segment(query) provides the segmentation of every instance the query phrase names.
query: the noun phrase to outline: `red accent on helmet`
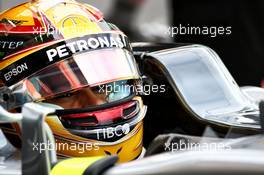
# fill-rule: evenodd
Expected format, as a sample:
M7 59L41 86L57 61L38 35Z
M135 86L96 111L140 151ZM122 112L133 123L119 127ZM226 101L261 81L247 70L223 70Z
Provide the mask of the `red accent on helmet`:
M138 112L138 102L134 101L132 101L112 108L98 111L92 112L83 113L75 114L71 114L60 116L64 119L69 119L71 120L71 124L81 126L94 126L101 125L106 123L113 122L119 119L129 119L135 116ZM82 122L82 119L86 119L90 117L92 119L94 119L90 121L92 122L88 122L84 120ZM81 119L79 120L74 122L74 121L70 119Z

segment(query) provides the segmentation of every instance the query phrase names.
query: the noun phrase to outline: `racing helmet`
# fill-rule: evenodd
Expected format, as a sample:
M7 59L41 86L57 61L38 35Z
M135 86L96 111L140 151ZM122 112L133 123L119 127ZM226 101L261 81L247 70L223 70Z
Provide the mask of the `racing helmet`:
M71 0L36 0L19 5L0 14L0 95L0 104L10 111L18 111L24 103L35 102L56 109L54 114L47 116L46 121L53 132L56 140L55 148L59 157L73 157L112 155L118 155L120 162L134 160L141 155L143 148L143 119L147 110L137 92L137 87L141 85L139 73L128 38L116 26L105 21L100 11L92 6ZM19 125L14 123L9 125L0 125L7 137L14 145L19 146L19 140L21 133Z

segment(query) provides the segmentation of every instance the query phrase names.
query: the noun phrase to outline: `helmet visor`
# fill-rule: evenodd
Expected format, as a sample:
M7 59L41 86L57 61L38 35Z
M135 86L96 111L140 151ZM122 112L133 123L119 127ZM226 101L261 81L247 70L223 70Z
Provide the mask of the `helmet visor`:
M75 91L79 90L85 87L96 87L96 86L113 82L130 79L138 79L139 77L138 69L133 56L130 52L124 49L113 48L109 49L97 50L77 55L65 60L56 63L46 68L22 81L20 84L13 88L13 93L19 92L21 95L21 88L25 97L26 94L27 98L22 100L22 102L20 98L21 103L32 101L40 101L44 100L51 99L64 93Z

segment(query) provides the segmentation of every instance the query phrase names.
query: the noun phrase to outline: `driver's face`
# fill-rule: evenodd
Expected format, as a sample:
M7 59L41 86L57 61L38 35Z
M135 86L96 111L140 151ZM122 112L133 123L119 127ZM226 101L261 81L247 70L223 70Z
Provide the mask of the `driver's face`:
M89 88L86 88L72 93L68 95L61 98L56 98L48 100L45 102L61 106L62 107L65 109L72 109L83 108L91 106L100 105L106 103L106 101L101 98L96 94Z

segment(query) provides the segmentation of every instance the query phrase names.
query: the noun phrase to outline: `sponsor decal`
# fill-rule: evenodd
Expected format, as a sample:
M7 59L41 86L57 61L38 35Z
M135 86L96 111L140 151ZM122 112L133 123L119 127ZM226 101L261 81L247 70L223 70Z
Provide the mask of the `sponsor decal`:
M122 48L126 47L126 43L122 37L117 37L109 36L111 37L101 36L96 36L94 37L90 37L86 39L81 39L76 41L70 42L66 44L63 44L57 47L46 51L47 56L50 62L54 61L55 58L60 59L68 56L73 54L85 51L105 48L114 48L112 47Z
M10 86L16 83L42 69L48 66L60 61L85 52L109 48L119 48L128 50L132 51L131 45L130 45L126 36L124 35L108 33L102 34L94 34L76 38L60 42L42 49L29 55L24 57L12 64L8 66L3 68L0 73L0 79L4 80L6 85ZM17 42L14 46L20 46L21 42ZM8 59L7 57L2 59Z
M23 73L24 71L28 70L28 67L26 63L22 64L14 68L8 72L4 74L4 77L6 81L8 81L13 77L18 76L18 75Z
M97 139L100 140L111 139L115 137L121 137L128 134L130 131L130 126L129 124L125 124L123 125L119 125L115 127L111 127L99 129L97 132Z
M11 50L18 48L18 47L23 45L25 43L22 41L1 41L0 39L0 49L11 49L9 50L13 49Z

